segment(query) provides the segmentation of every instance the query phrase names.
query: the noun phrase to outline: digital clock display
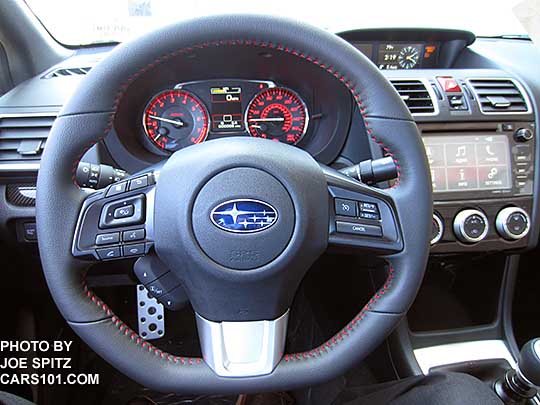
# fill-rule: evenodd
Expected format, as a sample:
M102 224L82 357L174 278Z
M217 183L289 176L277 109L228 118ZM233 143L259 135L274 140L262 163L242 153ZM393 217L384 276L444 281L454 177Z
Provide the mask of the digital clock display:
M377 64L380 69L411 69L420 67L423 55L423 44L393 44L389 43L387 44L380 44L378 52Z

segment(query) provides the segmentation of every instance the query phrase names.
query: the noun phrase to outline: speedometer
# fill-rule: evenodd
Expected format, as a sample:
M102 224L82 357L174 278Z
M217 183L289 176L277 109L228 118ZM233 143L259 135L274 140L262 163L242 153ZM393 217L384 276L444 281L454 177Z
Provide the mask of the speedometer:
M248 106L245 119L245 125L252 137L258 137L291 144L296 144L302 139L306 132L309 118L307 108L305 104L298 94L289 89L278 87L266 89L257 94Z
M153 145L164 151L173 152L190 145L199 143L204 141L208 135L209 121L208 112L200 100L191 93L184 90L177 89L163 92L155 96L148 104L144 113L143 122L146 135Z

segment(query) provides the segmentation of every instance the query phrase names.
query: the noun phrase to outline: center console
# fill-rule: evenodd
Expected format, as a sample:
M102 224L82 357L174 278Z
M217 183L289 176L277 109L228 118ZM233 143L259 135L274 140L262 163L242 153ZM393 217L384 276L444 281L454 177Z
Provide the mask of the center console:
M522 248L528 246L528 237L531 226L531 213L533 205L533 191L535 155L534 122L491 122L468 124L419 124L431 170L434 204L432 242L432 253L452 253L466 251L489 251Z

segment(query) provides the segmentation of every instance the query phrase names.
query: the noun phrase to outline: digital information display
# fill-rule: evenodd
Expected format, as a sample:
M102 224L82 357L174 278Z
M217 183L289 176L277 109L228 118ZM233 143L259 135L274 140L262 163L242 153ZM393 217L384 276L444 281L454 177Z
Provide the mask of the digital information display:
M378 51L377 64L380 69L388 69L392 70L397 69L410 69L419 67L421 64L423 44L380 44Z
M478 135L472 134L459 136L449 135L427 136L423 138L431 171L433 192L448 192L482 190L511 189L511 170L509 141L505 135Z
M242 88L238 86L233 87L224 86L220 87L214 87L210 88L211 102L211 112L212 132L234 132L243 131L244 127L242 111Z

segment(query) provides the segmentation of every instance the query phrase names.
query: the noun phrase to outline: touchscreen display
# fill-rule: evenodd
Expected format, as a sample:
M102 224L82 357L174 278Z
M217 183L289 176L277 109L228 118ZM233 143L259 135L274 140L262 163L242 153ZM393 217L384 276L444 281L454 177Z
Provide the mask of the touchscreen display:
M472 134L459 136L449 135L427 136L423 138L430 167L434 192L446 192L480 190L511 189L511 172L509 142L505 135L476 135Z

